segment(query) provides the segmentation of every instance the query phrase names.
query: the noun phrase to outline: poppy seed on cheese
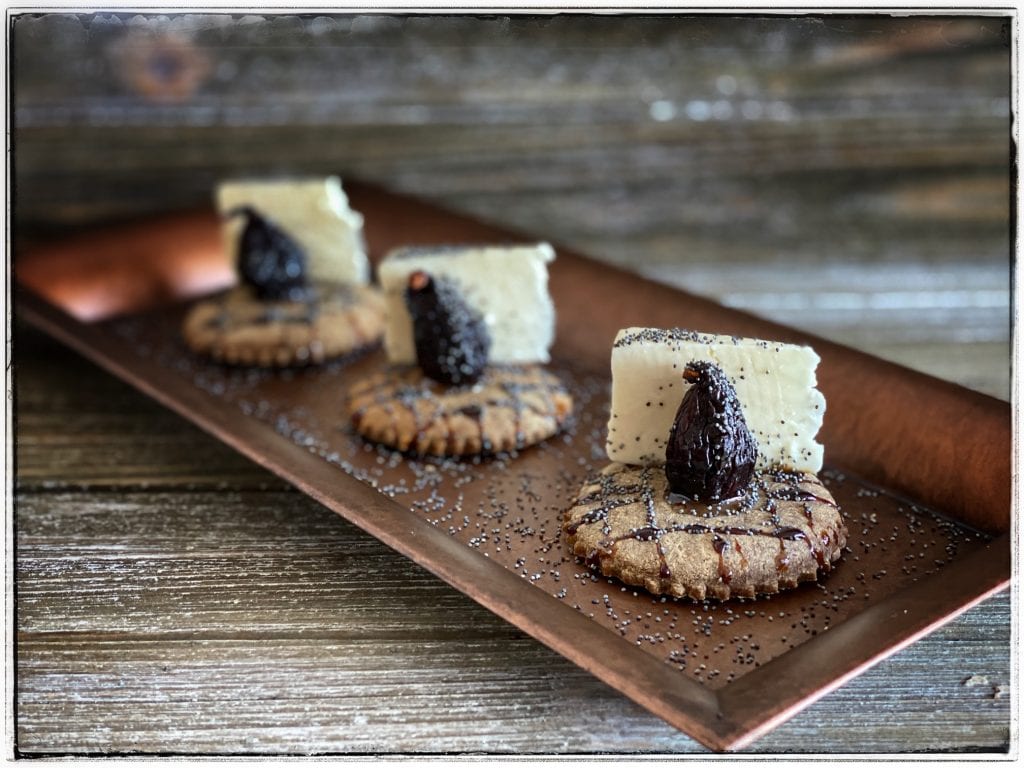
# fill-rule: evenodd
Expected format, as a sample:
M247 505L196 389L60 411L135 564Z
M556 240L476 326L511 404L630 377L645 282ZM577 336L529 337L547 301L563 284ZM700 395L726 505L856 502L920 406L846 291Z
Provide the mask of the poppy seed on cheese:
M230 216L231 212L240 208L251 208L272 220L302 247L306 254L308 279L315 282L365 284L369 281L370 271L362 235L363 215L351 209L338 176L320 178L242 179L223 182L217 187L216 198L219 213L224 216L223 231L226 248L236 263L243 222Z
M665 462L666 445L677 409L688 386L682 372L691 360L707 360L719 366L733 386L748 426L758 445L757 467L816 472L822 468L823 446L814 439L825 415L825 399L816 386L816 368L821 358L810 347L748 338L704 334L682 329L625 328L617 334L611 354L612 392L606 449L610 460L635 465L657 465Z
M397 364L413 364L417 362L411 318L403 296L411 273L422 271L451 282L469 307L483 317L491 342L489 361L498 364L547 363L554 336L554 305L548 290L548 264L556 257L553 249L547 242L525 245L417 246L397 249L389 253L379 265L378 276L385 295L389 315L384 344L389 360Z

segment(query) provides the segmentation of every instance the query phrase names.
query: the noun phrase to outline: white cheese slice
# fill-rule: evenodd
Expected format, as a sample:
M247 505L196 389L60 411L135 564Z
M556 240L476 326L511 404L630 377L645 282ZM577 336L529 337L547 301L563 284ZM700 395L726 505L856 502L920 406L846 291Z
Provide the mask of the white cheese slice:
M362 235L363 215L351 209L338 177L332 176L327 178L254 180L233 180L219 184L216 195L218 209L222 217L241 206L250 206L282 229L305 249L307 260L307 274L311 281L337 283L367 283L370 272ZM238 243L244 223L243 216L224 219L223 230L225 246L234 263L238 263Z
M704 334L677 329L626 328L618 333L611 353L612 393L606 450L611 460L628 464L647 465L664 464L668 436L682 397L689 385L682 378L683 369L690 361L705 360L718 364L733 385L748 427L758 443L758 468L781 467L799 471L817 472L822 466L823 446L815 440L825 412L825 399L816 386L816 368L821 358L809 347L747 338Z
M389 360L397 364L416 363L411 317L405 304L404 295L410 273L421 270L453 282L468 305L482 315L491 337L490 361L494 363L544 363L549 361L549 349L553 341L555 316L553 302L549 293L547 265L555 258L554 250L547 242L527 245L445 246L406 247L393 251L379 264L378 276L386 298L388 317L384 344Z

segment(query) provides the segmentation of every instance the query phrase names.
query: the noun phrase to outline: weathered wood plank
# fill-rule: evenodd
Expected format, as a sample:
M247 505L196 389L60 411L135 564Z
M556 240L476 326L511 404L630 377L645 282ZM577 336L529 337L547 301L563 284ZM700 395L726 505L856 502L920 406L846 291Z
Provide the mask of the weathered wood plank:
M336 172L354 174L547 238L719 299L1008 398L1009 389L1010 68L1007 19L996 17L822 17L564 16L206 15L45 14L20 16L14 24L17 235L50 234L77 224L208 203L212 187L226 175ZM196 73L195 89L175 95L125 75L129 64L169 67L168 76ZM945 335L950 338L949 354L926 352L918 365L913 347ZM836 304L837 293L862 305Z
M15 28L26 44L17 52L24 79L45 95L64 97L76 84L75 100L131 94L184 111L187 101L155 98L160 95L111 78L131 57L150 54L154 36L173 36L209 56L228 55L237 66L207 69L195 96L295 93L295 88L321 91L325 101L357 101L364 91L381 97L432 98L458 103L483 86L493 98L512 94L523 104L544 100L547 92L559 98L574 85L588 86L578 98L588 99L634 82L639 75L655 74L646 96L669 89L667 95L700 91L722 95L768 90L778 95L797 90L835 98L875 92L882 76L909 96L917 79L942 89L943 81L929 76L935 69L959 72L962 59L970 60L972 77L991 72L991 53L1006 50L1009 29L1005 18L827 18L588 15L477 17L445 15L390 17L252 15L243 20L215 14L138 15L129 20L108 15L36 14L18 20ZM60 67L41 44L48 44L79 63ZM544 51L555 51L563 65L555 69ZM668 77L683 63L690 78ZM894 99L892 109L914 109L914 104ZM187 64L193 51L189 45L178 45ZM730 72L738 81L726 84L716 77Z
M485 750L490 751L693 751L698 746L337 517L297 494L257 494L95 493L24 495L19 499L19 743L23 749L324 752ZM998 685L1008 685L1009 602L1005 595L974 611L823 700L756 746L763 751L898 751L926 744L931 749L1000 748L1007 740L1008 698L992 698ZM962 685L974 674L988 679L985 685Z
M15 389L14 456L18 489L43 491L73 488L175 488L181 491L207 489L286 489L288 485L117 379L99 373L94 365L35 330L16 322L14 385Z
M201 483L185 494L175 487L183 479L162 475L161 454L196 468L215 455L229 467L232 454L146 399L30 330L22 329L33 350L18 360L27 413L41 416L50 400L58 404L59 419L27 421L22 433L39 435L39 467L46 460L45 439L76 434L75 412L91 413L100 434L122 434L124 453L140 452L154 430L130 427L132 418L183 438L154 449L153 491L124 488L103 492L90 485L111 469L81 459L89 493L23 491L18 500L19 744L26 752L124 750L198 752L584 751L683 753L702 748L337 517L295 492L260 492L243 482L229 492ZM1008 740L1008 699L992 697L1009 682L1009 599L1003 594L830 695L754 745L753 751L1003 750ZM74 476L74 460L52 472ZM964 685L974 675L988 683Z
M920 211L905 189L944 171L953 190L970 190L978 172L991 175L996 196L984 196L989 237L1000 236L1000 257L1007 253L1009 67L1007 22L998 18L821 18L569 16L511 17L255 16L240 21L223 15L134 16L48 14L15 22L19 221L35 226L91 220L206 201L212 184L228 173L341 170L483 214L498 210L506 220L570 243L586 232L633 225L633 231L708 232L727 242L738 227L749 243L777 235L782 212L793 243L863 241L899 247L886 223L901 211ZM142 64L165 61L168 44L180 71L205 60L196 89L174 100L123 77L126 58ZM966 204L927 214L917 237L936 227L971 238L961 225L978 214L977 194L958 195ZM823 241L816 234L830 212L863 234ZM820 215L803 218L825 196Z
M213 185L226 175L283 172L356 174L537 235L1004 398L1009 392L1010 59L1007 17L926 17L448 16L45 14L17 16L12 30L16 242L86 223L207 202ZM195 429L37 333L18 327L15 343L18 572L18 745L28 753L139 750L150 752L694 752L702 748L537 643ZM759 752L893 752L921 750L1005 750L1009 740L1009 659L1010 598L1000 595L841 688L754 745Z
M375 635L364 639L330 638L189 639L120 641L104 638L28 643L34 661L25 668L21 689L23 706L35 712L20 741L24 747L59 743L72 750L140 749L145 751L340 752L444 751L533 752L565 751L672 752L701 751L698 746L534 642L515 636L481 638L463 628L463 637L428 641ZM1005 725L978 723L980 712L1008 718L1008 697L993 698L994 686L1007 684L1008 677L993 674L983 646L957 646L976 657L962 677L963 664L941 652L946 645L921 643L932 655L912 661L906 652L831 695L759 742L753 751L886 752L919 749L1004 749L1009 735ZM988 678L988 685L963 686L973 673Z

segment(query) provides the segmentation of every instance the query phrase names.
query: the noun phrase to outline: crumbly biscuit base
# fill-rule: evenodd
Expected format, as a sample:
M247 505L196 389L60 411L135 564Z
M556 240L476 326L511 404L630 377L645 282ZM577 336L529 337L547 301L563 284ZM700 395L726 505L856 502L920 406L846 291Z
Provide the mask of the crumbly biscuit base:
M766 471L758 472L741 500L712 506L670 498L664 467L639 467L614 463L583 485L575 503L564 515L563 530L569 550L606 575L655 593L695 599L745 597L772 594L818 578L819 572L828 572L846 544L847 530L833 497L814 474Z
M261 301L248 286L239 286L217 297L198 302L186 316L183 326L184 340L192 350L228 364L285 367L319 364L329 359L347 354L379 342L384 331L384 301L378 289L361 285L323 285L312 287L308 298L302 301Z
M561 429L572 412L572 397L557 377L537 366L490 366L475 385L463 387L446 386L427 378L418 367L393 368L373 375L355 384L348 394L347 412L356 430L365 438L404 452L454 457L503 452L525 448L552 436Z

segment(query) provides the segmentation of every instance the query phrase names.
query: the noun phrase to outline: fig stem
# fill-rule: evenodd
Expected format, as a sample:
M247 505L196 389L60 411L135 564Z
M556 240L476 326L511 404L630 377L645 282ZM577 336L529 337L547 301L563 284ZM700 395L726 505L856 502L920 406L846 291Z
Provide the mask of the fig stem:
M420 291L428 287L431 281L430 275L421 270L411 273L408 285L411 290L416 291Z

